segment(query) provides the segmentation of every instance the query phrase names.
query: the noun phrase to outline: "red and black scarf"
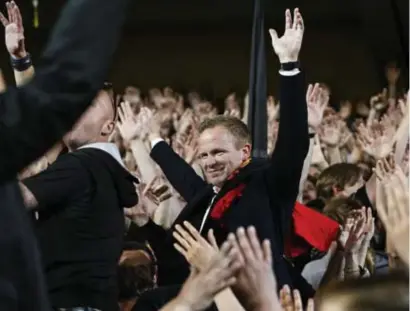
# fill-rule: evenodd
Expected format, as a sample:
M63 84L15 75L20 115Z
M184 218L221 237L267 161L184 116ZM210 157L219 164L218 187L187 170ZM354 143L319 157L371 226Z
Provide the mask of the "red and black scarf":
M339 226L337 222L306 206L296 202L294 208L292 215L292 231L285 244L285 252L286 256L293 258L308 252L312 247L320 251L325 252L329 249L330 243L336 239L339 231ZM216 201L210 215L213 220L220 220L224 214L231 206L234 200L241 197L246 186L246 183L240 183L232 189L228 191ZM228 177L228 181L237 176L242 169L249 165L252 159L247 159Z

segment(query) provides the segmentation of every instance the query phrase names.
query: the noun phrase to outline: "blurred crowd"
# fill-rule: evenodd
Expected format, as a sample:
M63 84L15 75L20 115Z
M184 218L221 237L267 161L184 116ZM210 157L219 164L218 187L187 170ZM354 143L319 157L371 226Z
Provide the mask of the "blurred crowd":
M114 92L115 87L107 82L105 86L118 108L114 128L109 140L118 147L125 167L141 181L136 187L139 198L138 205L124 210L127 229L134 225L141 227L151 220L160 227L175 230L175 247L186 259L193 270L177 296L160 310L205 310L215 303L220 311L241 310L253 311L278 310L362 310L408 310L409 226L409 197L408 182L409 148L409 96L396 87L402 71L392 62L385 67L386 87L377 94L369 94L368 101L352 102L347 100L334 107L329 104L332 97L331 87L324 82L312 83L306 90L310 143L300 180L297 203L334 222L339 230L325 248L317 246L313 241L307 241L307 252L285 252L284 256L317 292L313 298L303 301L298 290L285 286L279 289L272 268L271 241L259 241L255 227L241 228L228 235L227 241L218 247L211 232L206 238L188 222L173 227L174 222L187 203L171 184L161 169L150 156L153 142L159 136L205 180L205 175L199 162L198 139L202 122L222 115L248 122L249 99L247 95L243 98L234 93L227 95L222 110L196 92L182 94L170 87L150 89L147 93L132 85L119 93ZM135 302L157 286L158 267L155 253L149 244L133 244L131 236L127 241L118 264L119 305L122 311L137 310ZM271 94L266 101L268 132L267 146L268 156L274 154L281 117L281 105L276 94ZM65 148L59 144L20 174L20 180L35 175L46 169ZM8 50L12 52L19 48L8 45Z

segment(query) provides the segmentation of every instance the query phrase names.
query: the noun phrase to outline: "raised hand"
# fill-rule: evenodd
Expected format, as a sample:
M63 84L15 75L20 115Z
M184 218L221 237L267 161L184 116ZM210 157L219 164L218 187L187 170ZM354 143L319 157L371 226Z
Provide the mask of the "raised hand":
M117 128L124 141L130 142L137 137L140 131L137 120L136 116L133 111L129 102L122 102L118 110L118 117Z
M396 167L395 173L391 174L391 169L388 174L381 168L379 162L376 171L377 176L382 179L378 185L376 195L376 207L378 214L386 229L388 237L394 249L403 261L409 266L409 203L408 186L404 174L396 173L401 168Z
M14 1L6 2L6 4L8 15L7 19L0 11L0 20L5 28L5 43L9 54L15 58L24 58L27 54L25 47L25 43L24 30L22 18L19 8Z
M280 291L279 298L280 296L280 301L282 308L283 311L304 311L303 305L300 293L298 290L293 290L293 293L288 285L285 285ZM307 306L306 311L314 311L314 303L313 299L309 299L308 302Z
M175 300L175 306L182 308L177 310L201 311L209 307L212 303L216 295L223 290L235 284L236 280L234 276L236 272L240 267L240 263L238 259L237 251L230 242L225 242L222 246L220 251L215 253L207 266L201 271L193 268L189 277L185 282L179 294ZM176 310L173 308L167 309L165 306L162 310Z
M368 250L370 246L371 241L374 235L375 229L375 220L372 214L372 210L370 207L366 209L366 207L363 207L361 211L362 217L364 218L365 222L364 233L364 237L360 246L358 257L359 266L364 267Z
M366 127L362 124L357 128L358 134L357 138L360 146L366 153L373 157L377 160L384 158L391 152L393 147L395 130L384 126L383 123L376 122L369 127Z
M196 228L192 226L189 222L184 222L183 227L180 225L176 225L173 235L177 242L178 243L174 243L174 247L178 252L182 254L190 265L196 269L201 271L207 267L212 259L212 257L218 252L218 248L212 229L208 233L208 238L209 242L204 239L200 234Z
M279 59L281 63L296 62L298 59L303 39L304 29L304 25L302 16L300 13L298 8L294 9L293 20L289 9L286 10L285 15L285 31L283 36L279 38L277 32L271 28L269 31L271 38L273 48Z
M329 101L329 97L325 93L320 87L318 83L312 85L311 83L308 87L306 95L306 99L308 110L308 124L312 131L316 131L320 125L322 121L325 109L327 106Z
M348 235L346 241L343 246L346 253L358 254L364 238L365 237L366 221L364 217L363 218L361 214L357 214L351 218L348 218L347 222L349 222L350 232L349 230Z
M241 302L246 310L267 310L280 305L276 293L277 283L272 268L271 246L269 240L265 240L261 245L254 227L249 227L246 231L243 227L238 229L236 235L230 234L228 238L240 251L240 259L242 266L237 275L237 284L232 288L237 297L241 298Z

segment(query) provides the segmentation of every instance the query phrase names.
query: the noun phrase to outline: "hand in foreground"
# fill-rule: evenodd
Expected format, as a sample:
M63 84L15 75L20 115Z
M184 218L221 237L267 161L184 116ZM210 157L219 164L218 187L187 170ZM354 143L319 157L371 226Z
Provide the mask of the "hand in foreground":
M222 246L220 251L213 255L209 263L201 272L196 269L192 269L190 276L185 282L179 294L175 300L168 305L161 309L161 311L170 310L181 310L200 311L204 310L211 305L216 294L233 285L236 281L234 275L240 267L237 250L228 240Z
M240 259L242 263L242 268L238 271L237 278L237 282L232 289L246 310L250 311L257 310L276 310L275 307L279 306L278 298L276 294L277 290L277 286L275 277L273 273L272 266L271 248L269 240L264 240L261 246L254 227L250 227L246 230L243 228L239 228L236 235L230 234L227 239L236 246L240 251Z
M382 179L378 184L378 188L376 194L376 206L378 214L386 229L388 238L392 244L393 248L404 262L409 266L409 199L407 182L402 173L395 173L388 176L381 172L380 163L376 170L378 178L383 178L385 175L387 179ZM401 169L396 168L396 171Z
M304 310L302 301L300 293L298 290L293 290L293 295L289 286L285 285L280 291L280 302L282 306L282 310L285 311L302 311ZM308 302L307 306L306 311L314 311L314 303L313 299L309 299Z
M24 30L22 18L19 8L14 1L10 2L6 2L6 4L8 15L8 19L0 12L0 20L5 28L5 43L9 54L15 58L24 58L27 54L25 47L25 43Z
M285 31L283 36L279 38L276 31L272 29L269 30L274 50L278 57L281 63L296 62L298 58L302 43L303 39L304 29L304 25L302 16L300 13L298 7L294 11L293 22L291 13L289 9L286 10L285 15Z
M209 243L205 240L195 228L188 222L184 222L183 227L180 225L176 225L173 235L177 241L174 245L175 249L184 256L187 261L191 266L200 271L204 270L209 264L213 257L218 252L218 248L212 229L208 233L208 237Z

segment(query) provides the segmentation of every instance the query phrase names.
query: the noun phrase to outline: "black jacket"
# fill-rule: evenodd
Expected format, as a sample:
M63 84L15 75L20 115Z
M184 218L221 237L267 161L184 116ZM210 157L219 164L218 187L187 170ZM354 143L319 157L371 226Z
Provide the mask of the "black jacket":
M119 38L120 27L124 20L126 0L107 1L103 0L71 0L67 5L51 36L50 41L36 69L36 76L29 84L19 89L10 86L0 97L0 249L2 254L0 261L0 311L17 310L49 310L48 302L36 244L15 178L18 172L44 153L65 134L88 106L105 79L108 67Z
M299 283L289 270L289 266L283 257L285 236L287 235L294 205L297 197L301 173L309 145L307 118L307 110L305 98L304 83L302 73L295 76L280 76L280 95L281 111L278 138L273 156L268 160L254 160L247 166L234 178L226 183L216 197L215 202L227 192L240 183L245 183L246 187L241 197L232 203L232 205L222 217L223 230L217 225L208 220L207 227L213 227L216 231L217 238L219 243L226 239L227 233L235 231L240 226L255 226L260 239L269 239L272 244L274 268L277 277L279 288L286 283L292 286L294 282ZM175 222L190 221L198 230L202 218L213 195L212 186L203 181L187 163L182 159L164 142L160 142L152 149L151 156L159 165L172 185L188 203ZM159 266L159 279L160 285L167 285L181 283L188 274L188 266L183 259L172 247L172 236L167 232L150 221L146 226L138 228L134 226L129 233L138 239L148 239L157 255Z

